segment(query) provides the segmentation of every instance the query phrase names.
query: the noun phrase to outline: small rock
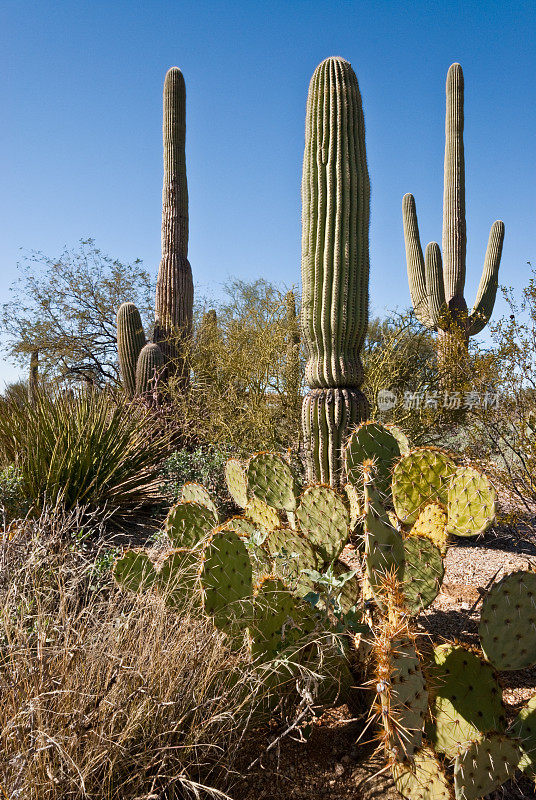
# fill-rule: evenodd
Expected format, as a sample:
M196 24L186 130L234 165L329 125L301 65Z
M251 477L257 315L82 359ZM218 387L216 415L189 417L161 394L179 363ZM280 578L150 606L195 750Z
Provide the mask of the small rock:
M342 763L336 763L335 766L334 770L336 777L340 777L344 774L345 770L345 769Z

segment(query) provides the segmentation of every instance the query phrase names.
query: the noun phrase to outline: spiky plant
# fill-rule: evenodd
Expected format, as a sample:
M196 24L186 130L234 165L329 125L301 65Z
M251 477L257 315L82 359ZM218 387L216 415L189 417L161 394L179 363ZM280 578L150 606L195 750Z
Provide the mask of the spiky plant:
M423 257L420 240L414 196L407 193L403 199L403 219L409 287L413 306L418 319L429 329L438 331L438 357L444 372L452 371L467 351L469 337L481 332L489 320L493 310L498 282L498 275L505 230L503 221L494 222L490 232L483 271L474 307L469 315L464 295L466 264L465 171L463 135L464 119L464 80L461 64L453 63L448 71L446 85L446 105L443 222L443 261L439 245L435 242L428 243Z
M369 208L370 188L365 149L364 119L358 82L350 63L341 58L325 59L316 69L310 83L307 104L302 189L302 330L307 349L306 380L311 390L303 400L302 418L304 443L308 459L308 478L336 486L342 483L343 466L342 447L350 428L367 415L367 403L360 389L363 379L360 353L366 333L368 318L369 235Z
M164 171L162 201L162 255L157 280L155 314L154 342L160 346L167 364L168 375L179 369L186 378L185 366L179 366L178 338L189 335L192 323L193 295L192 271L188 259L188 196L185 154L186 114L186 92L183 74L179 68L173 67L166 73L163 97L163 129Z

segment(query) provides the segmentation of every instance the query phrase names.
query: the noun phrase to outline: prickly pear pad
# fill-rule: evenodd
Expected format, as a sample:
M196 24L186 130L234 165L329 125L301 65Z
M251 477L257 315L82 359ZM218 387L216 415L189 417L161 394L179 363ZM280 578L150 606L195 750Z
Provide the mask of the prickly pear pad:
M288 587L302 597L314 589L314 583L311 577L303 573L303 570L318 570L321 566L321 562L314 549L307 539L296 531L279 528L269 533L264 545L273 560L275 574L283 580Z
M258 579L263 576L271 573L273 569L273 564L272 560L262 545L263 545L269 532L265 529L258 526L246 518L237 516L229 519L225 524L221 526L221 529L234 531L244 542L247 548L252 566L254 579Z
M175 548L192 548L210 534L216 524L213 512L204 506L193 502L181 502L171 508L164 525L164 529Z
M447 531L458 536L474 536L484 533L494 522L496 515L496 492L486 476L471 467L458 467L451 478L448 493L447 509L448 515Z
M414 535L426 537L438 547L442 555L445 555L448 548L447 519L447 512L441 504L434 502L428 504L423 508L418 517L410 532L411 537Z
M403 590L406 608L411 615L416 615L429 606L433 601L440 590L444 575L444 564L440 551L429 539L419 536L409 536L404 541L404 554L405 558L403 576Z
M296 512L296 517L301 531L325 562L329 563L339 556L348 540L349 534L349 513L342 498L336 490L324 485L308 486L301 496L299 506Z
M504 577L492 586L483 602L479 632L482 648L487 658L497 670L517 670L536 665L536 572L519 571Z
M398 426L394 425L388 425L386 426L390 433L394 436L398 443L401 455L407 454L411 449L410 441L404 432Z
M435 647L433 655L434 661L430 667L428 687L432 697L431 708L433 723L427 726L427 732L437 750L451 757L455 757L473 741L490 732L499 731L504 728L504 713L500 689L493 668L470 651L457 645L446 644Z
M422 744L422 732L428 704L428 694L424 677L421 670L419 658L412 641L406 635L400 635L388 641L381 640L383 646L377 645L376 650L378 664L377 671L377 692L380 700L382 725L384 729L384 743L387 753L396 760L402 761L412 757Z
M186 597L195 598L198 594L198 582L199 554L183 547L183 549L170 550L158 564L159 569L156 576L156 584L158 592L164 599L167 606L174 608L179 608L186 605Z
M423 508L430 502L439 502L446 505L450 478L455 471L456 467L453 461L445 452L432 448L417 448L402 456L393 469L392 488L393 502L397 515L404 524L414 524Z
M292 512L296 510L297 503L296 498L298 491L298 482L293 470L285 459L279 453L261 452L253 456L249 461L247 469L247 486L248 498L256 497L272 508L282 511Z
M243 615L243 605L240 601L252 596L252 569L246 546L237 534L232 531L215 531L204 549L200 575L200 581L203 592L203 604L206 613L214 618L215 625L225 630L230 628L233 622Z
M344 487L344 491L345 491L350 514L349 517L349 522L350 530L352 533L361 520L362 509L359 500L358 490L351 483L347 483Z
M213 513L216 525L220 520L220 516L217 508L207 489L199 483L190 482L183 485L181 495L181 502L194 502L207 508Z
M370 421L362 423L349 437L345 450L345 467L348 481L362 493L363 483L363 461L372 460L374 464L376 488L383 494L387 493L390 489L392 468L401 455L399 443L390 430L379 423Z
M244 515L257 525L267 530L272 530L280 525L280 520L277 511L270 507L260 499L256 497L252 497L245 506Z
M536 695L533 695L519 713L512 725L509 731L509 735L516 737L520 742L522 749L522 756L518 767L525 772L532 780L536 780Z
M228 490L235 503L241 508L245 508L247 501L247 486L245 472L240 462L236 459L229 459L225 465L224 474Z
M386 573L394 573L398 578L402 577L404 566L404 546L401 534L392 526L382 505L381 500L371 480L365 482L365 520L364 524L365 540L365 562L368 581L378 603L382 604L380 595Z
M397 788L401 795L409 800L451 800L452 792L444 769L436 755L431 748L425 747L417 753L412 761L402 764L394 763L392 769Z
M253 658L272 658L279 652L313 630L315 625L315 620L305 603L294 597L283 582L277 578L268 577L262 581L255 593L253 608L253 622L250 629L251 645L251 650Z
M119 557L115 561L112 568L112 573L115 579L120 586L133 592L146 591L152 587L156 579L156 572L153 563L147 555L145 551L132 549L125 552Z
M506 781L514 776L520 757L520 750L517 744L502 734L491 734L478 741L473 742L464 752L457 756L454 765L454 781L457 800L478 800L486 796L502 785Z

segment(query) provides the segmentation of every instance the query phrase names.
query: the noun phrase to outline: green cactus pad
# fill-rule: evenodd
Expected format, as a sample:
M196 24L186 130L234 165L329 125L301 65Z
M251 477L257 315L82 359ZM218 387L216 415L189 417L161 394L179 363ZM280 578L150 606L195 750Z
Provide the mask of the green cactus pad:
M220 522L220 515L214 502L207 489L200 484L192 482L183 484L181 495L181 502L194 502L207 508L213 513L216 525Z
M365 486L365 519L364 523L365 541L365 561L367 577L371 589L378 603L382 606L381 591L386 573L394 573L398 578L402 579L404 567L404 545L401 534L391 525L382 504L380 497L376 491L372 481L366 481Z
M195 596L197 584L199 561L199 555L186 548L169 551L159 565L159 570L156 577L156 583L159 593L164 597L166 605L173 608L179 608L186 605L185 595Z
M263 547L263 545L269 532L265 529L257 525L247 518L237 516L229 519L220 529L225 530L232 530L245 542L252 565L254 579L258 579L273 572L273 563L271 558Z
M411 615L416 615L426 608L433 602L440 590L444 574L444 564L440 551L429 539L419 536L409 536L404 541L404 553L405 559L403 575L403 590L406 608Z
M296 511L298 487L297 477L287 461L279 453L261 452L253 456L249 461L247 469L247 484L248 498L256 498L262 501L272 508L281 511L291 512Z
M471 467L458 467L451 478L448 492L447 509L448 515L447 532L459 536L474 536L484 533L495 522L496 510L496 492L486 476Z
M381 721L385 731L384 744L389 757L401 761L411 758L421 746L425 715L428 707L428 694L424 677L420 666L420 662L413 643L407 636L401 636L390 640L387 645L389 652L383 652L379 658L377 691L381 707Z
M250 628L251 646L251 651L253 658L272 658L279 652L289 645L293 644L300 638L312 632L315 626L315 620L310 609L305 603L294 596L280 579L270 577L263 580L255 592L253 608L253 621Z
M520 742L522 749L522 756L518 767L533 780L536 780L536 693L529 700L519 713L512 725L509 731L510 735L516 737Z
M220 531L214 533L204 549L200 574L200 581L203 594L203 604L206 613L214 619L215 625L227 631L231 630L234 622L249 613L244 600L252 596L252 567L245 544L234 531Z
M397 515L404 524L413 524L424 507L431 502L447 503L449 482L456 469L454 462L445 452L432 448L418 448L401 457L393 470L392 487L393 503Z
M323 560L328 563L337 558L342 551L348 540L349 534L349 513L340 494L335 490L327 486L319 485L314 485L307 488L300 498L300 504L295 514L301 531L310 542Z
M504 577L491 587L483 602L479 632L482 648L487 658L497 670L515 670L527 668L536 664L536 572L519 571Z
M363 484L363 462L372 460L375 468L375 483L378 491L385 495L390 489L392 468L401 455L399 443L389 429L379 423L370 421L364 422L353 432L348 441L345 450L345 466L348 481L361 492Z
M362 585L356 574L345 582L342 589L338 590L338 603L343 614L347 614L350 609L361 604L362 594ZM334 575L337 577L352 571L350 567L339 559L334 565Z
M112 568L112 573L115 579L120 586L133 592L146 591L152 587L156 579L156 572L153 564L145 551L132 549L125 552L119 557L115 561Z
M401 455L404 455L410 452L411 448L410 442L408 438L404 432L398 426L394 425L388 425L386 426L390 433L394 436L398 443Z
M423 536L429 539L438 547L442 555L446 554L448 547L447 518L447 513L442 505L435 502L426 505L421 511L410 532L410 536Z
M349 510L349 522L350 530L352 533L361 521L362 510L358 491L351 483L347 483L344 487L347 499L347 503Z
M272 508L258 498L252 497L245 506L244 515L252 521L257 526L267 530L271 530L280 526L280 520L277 511Z
M236 459L229 459L225 465L224 474L228 490L232 498L239 507L245 508L248 500L247 493L247 485L245 471L241 463Z
M318 570L321 565L320 561L313 547L307 539L299 533L290 529L279 528L269 533L264 545L273 560L274 573L281 578L289 588L302 597L314 589L314 583L312 578L302 572L305 570Z
M397 790L408 800L452 800L452 791L447 776L441 763L432 749L427 747L416 753L412 761L402 764L395 762L392 768Z
M216 522L213 512L203 505L192 502L180 502L171 508L164 525L164 530L175 548L194 547L206 537L214 529Z
M454 783L457 800L478 800L488 795L509 779L514 777L517 766L520 760L520 750L517 744L502 734L491 734L472 744L456 757L454 765Z
M428 686L432 696L431 709L433 722L426 729L437 750L451 757L455 757L466 749L471 742L490 732L499 731L504 728L504 716L500 688L493 668L469 650L455 645L445 644L434 648L433 663L430 667Z

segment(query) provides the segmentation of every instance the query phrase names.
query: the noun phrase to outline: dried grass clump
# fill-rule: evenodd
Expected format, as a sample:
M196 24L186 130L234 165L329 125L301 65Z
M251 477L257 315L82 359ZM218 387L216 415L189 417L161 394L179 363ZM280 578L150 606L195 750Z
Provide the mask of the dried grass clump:
M28 532L0 545L0 796L30 800L99 799L221 797L239 745L251 719L260 686L243 653L229 653L221 637L209 623L197 617L190 600L177 613L167 610L160 599L121 593L110 581L96 585L94 562L67 545L77 518L44 513Z

